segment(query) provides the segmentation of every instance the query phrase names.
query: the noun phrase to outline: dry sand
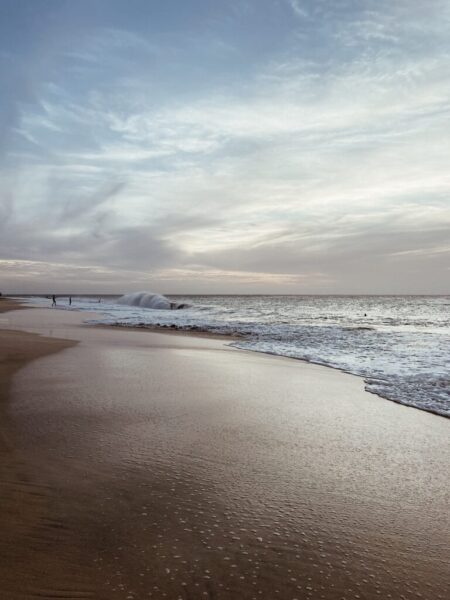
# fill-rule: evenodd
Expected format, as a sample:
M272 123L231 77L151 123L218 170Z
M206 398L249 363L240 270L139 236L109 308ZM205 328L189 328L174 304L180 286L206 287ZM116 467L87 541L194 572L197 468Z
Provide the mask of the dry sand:
M364 392L362 379L323 367L231 349L213 339L81 326L82 314L60 310L36 309L3 313L1 327L21 333L0 332L2 356L21 351L20 363L37 357L14 376L12 388L0 415L11 450L2 452L1 484L9 501L2 505L0 555L0 597L13 600L25 598L167 599L368 599L440 599L450 595L448 480L450 422L443 418L395 404ZM79 343L52 355L43 355L61 348L61 338Z

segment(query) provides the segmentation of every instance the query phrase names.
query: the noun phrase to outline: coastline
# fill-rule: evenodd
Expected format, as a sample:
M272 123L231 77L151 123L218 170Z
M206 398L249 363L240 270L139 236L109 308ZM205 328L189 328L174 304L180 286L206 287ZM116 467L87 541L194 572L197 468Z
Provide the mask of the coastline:
M190 307L193 311L135 311L132 305L108 304L108 298L103 306L88 299L76 298L75 310L94 312L89 325L126 328L137 330L173 332L180 335L197 335L226 340L236 348L278 356L283 356L331 368L363 378L366 391L402 405L426 411L450 419L450 408L448 400L448 374L445 368L450 332L446 324L445 305L435 296L427 297L425 304L404 298L393 303L391 297L367 301L360 297L353 299L349 305L330 301L330 297L317 297L312 304L302 296L294 303L282 296L280 305L270 299L252 306L240 296L230 303L225 297L212 297L211 303L200 297L198 307L193 297ZM374 311L369 318L362 317L361 306ZM69 309L68 298L61 298L60 308ZM288 315L287 320L276 317L277 310L283 315ZM38 302L43 308L50 301Z
M12 381L16 374L26 365L41 358L54 354L71 347L77 343L66 339L46 338L37 334L0 328L0 472L1 494L0 523L0 565L1 580L0 589L2 597L14 599L17 591L17 582L21 576L21 571L31 561L35 562L36 569L46 569L47 565L32 548L30 540L45 536L46 525L52 519L51 498L42 482L35 472L28 453L23 453L19 447L12 427L9 411L9 403ZM16 301L2 298L0 302L0 313L7 313L27 308ZM26 594L26 588L31 582L20 591ZM0 316L0 326L5 319ZM51 568L58 567L56 562Z
M370 382L369 378L354 372L350 369L338 366L322 361L304 358L294 357L278 354L274 352L251 349L235 346L235 348L242 352L250 352L278 358L297 361L306 364L315 365L334 370L361 379L364 383L364 388L366 392L385 401L393 402L407 408L424 411L438 417L449 419L450 415L444 413L432 407L417 406L416 404L408 403L377 390L370 389ZM91 325L100 328L110 328L133 331L149 332L214 339L226 343L236 341L245 340L246 336L238 333L233 334L229 333L217 333L196 327L186 328L173 325L158 325L132 326L124 324L106 324L96 323ZM362 327L361 329L369 330L374 329L369 327Z
M32 308L32 305L25 305L20 303L20 301L7 297L2 296L0 299L0 313L8 312L13 310L17 310L29 308Z
M0 574L9 599L21 598L37 591L49 598L64 589L69 598L213 598L319 598L362 597L445 598L450 583L445 570L445 472L448 455L448 421L420 411L406 411L406 407L365 392L360 378L306 362L228 348L220 341L195 335L166 336L167 331L147 333L81 326L79 313L37 309L8 314L8 325L19 345L36 348L36 341L54 355L33 354L24 369L25 356L17 363L8 408L10 441L32 495L18 488L14 501L21 514L35 503L32 527L8 519L17 558L4 564L8 546L1 544Z

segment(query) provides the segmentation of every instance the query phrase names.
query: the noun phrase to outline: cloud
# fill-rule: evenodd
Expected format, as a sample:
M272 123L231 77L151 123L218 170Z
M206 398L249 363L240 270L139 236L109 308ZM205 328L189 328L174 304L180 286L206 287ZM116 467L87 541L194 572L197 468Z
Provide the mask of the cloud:
M308 12L305 8L304 5L305 4L300 2L300 0L288 0L294 14L298 17L303 18L303 19L308 18Z
M83 269L85 280L110 286L141 283L145 274L182 292L190 280L195 292L207 280L218 290L221 278L232 291L302 291L391 290L398 270L403 291L415 290L426 260L426 291L442 291L442 264L446 254L445 229L449 223L450 178L447 165L450 129L448 61L450 50L446 34L449 11L437 0L425 10L421 3L291 2L275 16L271 51L256 52L265 41L261 35L241 43L230 34L230 26L247 32L257 12L251 8L220 13L209 19L208 33L185 31L178 22L176 31L144 33L137 22L127 29L116 23L84 28L75 47L58 38L51 54L41 51L48 75L42 65L26 99L21 85L10 95L14 116L4 141L5 154L0 167L0 258L15 266L34 287L37 279L28 263L39 266L39 278L48 262L48 278L60 281L63 273ZM108 281L97 278L95 269L106 269ZM298 18L286 18L290 9ZM76 32L67 31L71 43ZM205 59L199 64L199 47Z

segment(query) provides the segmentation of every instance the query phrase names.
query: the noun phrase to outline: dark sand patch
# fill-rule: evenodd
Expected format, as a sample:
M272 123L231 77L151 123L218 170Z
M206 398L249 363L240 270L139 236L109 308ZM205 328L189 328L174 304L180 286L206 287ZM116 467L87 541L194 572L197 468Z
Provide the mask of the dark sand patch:
M5 600L39 597L44 598L94 598L92 591L92 581L86 582L88 569L84 563L83 551L72 547L71 537L74 533L59 509L56 489L50 485L43 474L42 466L30 447L30 452L25 452L19 447L10 417L9 392L13 376L28 363L70 347L77 343L72 341L44 337L31 333L0 329L0 486L1 490L0 513L0 597ZM0 310L5 312L21 308L17 302L1 299Z
M17 310L26 308L30 308L29 307L22 304L18 301L10 298L1 296L0 299L0 313L8 312L13 310Z

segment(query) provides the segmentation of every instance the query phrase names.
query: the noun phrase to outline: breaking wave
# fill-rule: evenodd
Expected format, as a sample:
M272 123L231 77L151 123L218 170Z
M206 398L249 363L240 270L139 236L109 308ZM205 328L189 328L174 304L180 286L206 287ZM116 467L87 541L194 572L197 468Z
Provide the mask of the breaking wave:
M121 297L116 301L120 304L137 307L150 309L165 310L184 308L187 305L172 302L162 295L148 292L134 292L136 293L126 294Z

